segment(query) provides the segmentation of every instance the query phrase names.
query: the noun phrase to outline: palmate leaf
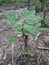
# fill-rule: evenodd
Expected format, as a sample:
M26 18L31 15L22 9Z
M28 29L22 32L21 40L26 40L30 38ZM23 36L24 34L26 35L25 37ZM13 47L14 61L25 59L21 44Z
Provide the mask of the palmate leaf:
M39 20L41 18L35 15L30 16L29 14L28 18L34 20L32 21Z
M25 20L25 22L32 24L34 24L34 22L32 21L37 20L40 18L35 15L35 10L29 11L26 9L25 8L23 13L19 11L18 13L21 18Z
M8 42L11 44L15 42L16 40L16 36L12 35L8 38Z
M41 25L41 23L38 23L33 26L26 24L24 27L28 32L34 35L35 35L37 30L38 30Z
M33 16L31 15L35 15L36 11L35 10L31 10L29 14L29 15Z
M34 35L36 34L36 28L34 28L31 26L26 24L24 27L28 32Z
M10 25L14 25L19 19L16 18L16 13L14 11L10 13L8 12L6 12L4 13L5 17L4 21L8 22Z
M26 8L25 7L23 14L24 17L27 17L29 13L28 9Z
M30 25L29 24L25 24L24 26L21 24L16 25L16 28L15 28L18 32L20 30L21 32L22 28L23 28L30 33L34 35L36 34L36 28L34 28Z
M19 31L20 30L23 28L22 24L18 24L17 26L16 24L15 30Z
M33 20L32 19L25 16L22 16L24 15L20 12L18 13L21 18L25 20L25 22L27 22L29 24L34 24Z
M25 8L23 14L23 16L28 17L30 15L31 16L35 15L36 11L34 10L29 11L27 8Z
M36 22L35 27L37 30L40 26L41 28L41 23L37 23Z
M25 19L25 23L26 21L29 25L30 24L34 25L35 24L32 19Z

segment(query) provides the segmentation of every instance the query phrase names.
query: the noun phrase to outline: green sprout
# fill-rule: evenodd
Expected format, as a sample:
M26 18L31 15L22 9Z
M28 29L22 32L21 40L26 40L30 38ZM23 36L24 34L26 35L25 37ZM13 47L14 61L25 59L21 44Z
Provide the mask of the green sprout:
M34 57L35 53L34 55L34 52L28 51L24 51L23 50L22 55Z
M41 62L42 62L44 58L43 57L41 54L38 58L38 61Z

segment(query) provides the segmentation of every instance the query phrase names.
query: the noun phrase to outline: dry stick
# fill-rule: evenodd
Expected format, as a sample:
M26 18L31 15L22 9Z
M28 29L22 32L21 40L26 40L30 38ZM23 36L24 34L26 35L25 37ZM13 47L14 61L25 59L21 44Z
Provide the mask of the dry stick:
M10 45L7 45L6 49L2 49L3 50L3 54L2 59L3 61L7 58L3 55L5 55L6 50Z
M37 46L37 48L43 50L41 49L45 50L49 50L49 47L43 47ZM39 32L36 36L35 40L38 44L37 40L38 42L38 37L43 33ZM44 41L44 40L43 39L43 41Z
M49 47L42 47L38 46L37 48L43 50L49 50Z
M14 65L14 43L12 43L12 65Z
M0 34L7 31L11 30L12 28L11 27L9 28L7 29L9 30L5 29L1 31L0 30Z
M14 57L13 59L14 53L14 43L12 43L12 65L14 65Z
M14 65L14 43L12 43L12 65ZM15 30L15 28L13 27L14 32ZM16 32L15 31L15 33L16 33Z

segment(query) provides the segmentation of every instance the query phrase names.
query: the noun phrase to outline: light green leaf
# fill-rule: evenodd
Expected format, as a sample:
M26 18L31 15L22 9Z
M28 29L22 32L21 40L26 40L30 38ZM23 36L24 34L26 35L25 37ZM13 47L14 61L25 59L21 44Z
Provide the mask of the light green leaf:
M23 14L24 16L28 16L29 14L29 10L26 8L25 7Z
M33 16L31 15L35 15L36 11L35 10L31 10L29 14L29 15Z
M20 30L23 28L22 24L18 24L18 26L17 24L15 30L19 31Z
M10 12L6 12L4 13L5 17L4 21L8 22L10 25L13 25L20 19L16 18L16 13L14 12L8 13Z
M36 28L33 28L33 27L29 25L25 25L24 28L30 33L34 35L36 34Z
M26 9L25 8L23 13L19 11L18 13L21 18L25 20L25 22L27 22L29 24L34 24L35 19L36 20L37 20L41 19L39 17L35 15L35 10L29 11Z
M26 21L29 25L30 24L34 25L35 24L32 19L25 19L25 23Z
M36 29L40 27L41 25L41 23L36 23L35 27Z

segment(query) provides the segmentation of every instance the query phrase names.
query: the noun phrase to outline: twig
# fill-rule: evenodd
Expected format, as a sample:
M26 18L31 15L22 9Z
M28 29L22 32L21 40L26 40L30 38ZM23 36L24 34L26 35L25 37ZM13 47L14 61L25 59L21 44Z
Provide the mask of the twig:
M12 65L14 65L14 43L12 43Z
M38 49L43 50L49 50L49 47L39 47L41 46L37 47Z

